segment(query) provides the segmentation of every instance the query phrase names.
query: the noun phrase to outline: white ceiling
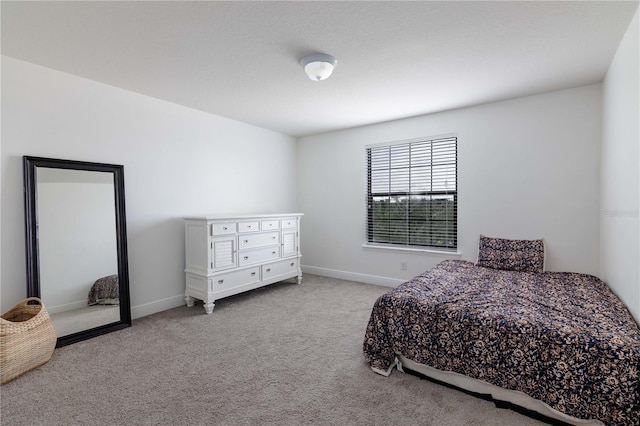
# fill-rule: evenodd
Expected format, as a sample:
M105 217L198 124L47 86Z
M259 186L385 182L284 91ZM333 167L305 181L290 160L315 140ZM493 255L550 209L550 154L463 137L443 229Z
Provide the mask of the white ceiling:
M401 2L307 2L236 1L224 2L110 2L1 2L2 54L150 96L295 136L307 135L598 82L603 79L617 47L638 6L638 1L595 1ZM322 82L309 81L298 62L305 54L318 51L336 56L339 62L332 78Z

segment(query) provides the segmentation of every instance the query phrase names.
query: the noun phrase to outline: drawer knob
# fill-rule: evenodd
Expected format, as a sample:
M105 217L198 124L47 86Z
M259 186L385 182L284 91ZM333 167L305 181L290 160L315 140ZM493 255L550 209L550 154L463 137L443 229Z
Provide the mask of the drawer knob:
M272 236L272 240L275 240L277 238L274 236Z
M257 273L253 272L252 271L251 276L255 276L256 274Z
M243 241L245 244L249 242L248 240L245 240Z
M293 267L295 263L291 263L290 266Z
M223 284L224 280L223 279L219 279L221 280L218 280L218 284Z
M223 227L224 232L225 231L229 229L227 227Z
M276 251L272 251L272 255L275 255L276 253Z
M252 225L248 225L247 228L252 228Z
M265 272L269 272L272 270L269 268L265 270L267 271Z
M248 256L244 256L244 260L248 260L250 258Z

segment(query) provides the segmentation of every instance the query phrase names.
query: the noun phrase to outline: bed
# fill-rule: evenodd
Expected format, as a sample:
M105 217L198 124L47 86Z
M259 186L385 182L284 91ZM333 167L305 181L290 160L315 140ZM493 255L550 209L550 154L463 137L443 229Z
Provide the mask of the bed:
M604 282L591 275L563 272L542 272L541 265L521 267L522 252L515 256L521 259L514 263L511 255L485 249L490 255L476 264L459 260L448 260L383 295L375 302L366 330L363 348L366 361L376 373L388 375L397 364L441 381L473 392L492 395L495 400L506 401L555 419L574 424L640 425L640 329L625 306Z

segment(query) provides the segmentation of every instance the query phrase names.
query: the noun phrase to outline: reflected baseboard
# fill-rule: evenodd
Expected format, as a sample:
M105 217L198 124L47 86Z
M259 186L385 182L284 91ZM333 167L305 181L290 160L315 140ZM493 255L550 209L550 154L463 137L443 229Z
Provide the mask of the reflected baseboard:
M56 306L46 305L47 310L51 315L63 313L69 311L77 310L82 309L87 307L87 299L83 299L78 301Z

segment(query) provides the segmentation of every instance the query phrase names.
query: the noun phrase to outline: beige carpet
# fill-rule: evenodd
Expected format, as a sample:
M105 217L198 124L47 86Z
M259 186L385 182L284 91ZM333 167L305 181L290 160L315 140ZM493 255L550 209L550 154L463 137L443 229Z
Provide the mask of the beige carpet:
M206 315L200 304L193 308L182 307L136 320L130 328L58 349L47 364L0 388L2 425L405 425L538 425L542 423L509 410L496 408L492 403L395 370L388 379L373 373L364 362L361 349L364 331L373 303L387 288L307 275L301 285L282 283L217 301L213 315Z

